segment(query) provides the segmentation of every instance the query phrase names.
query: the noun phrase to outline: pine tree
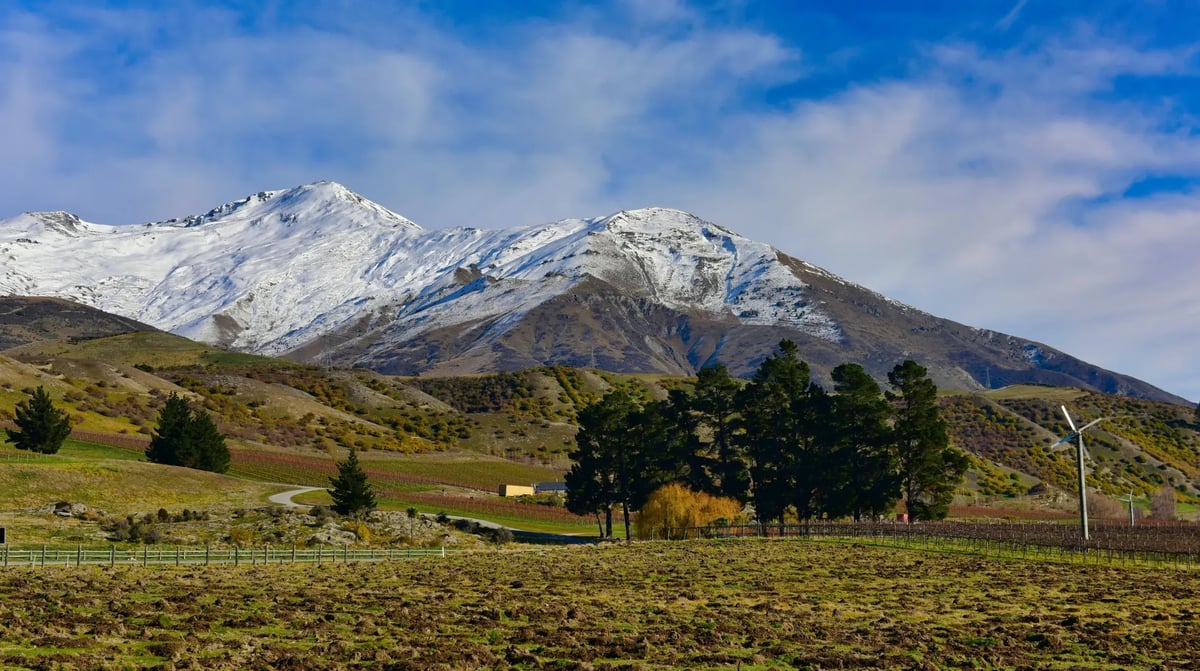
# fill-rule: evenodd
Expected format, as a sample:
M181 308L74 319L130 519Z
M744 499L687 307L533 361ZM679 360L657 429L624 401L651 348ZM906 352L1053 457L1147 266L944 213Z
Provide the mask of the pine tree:
M574 463L565 478L568 491L567 508L577 514L604 513L604 537L612 538L612 513L615 506L621 504L628 539L630 530L630 514L649 491L644 446L647 440L641 409L627 393L618 390L610 392L599 401L581 410L579 414L579 430L576 436L576 448L571 455Z
M640 453L643 464L641 478L647 481L637 494L639 504L663 483L673 481L680 482L693 490L714 492L713 469L716 461L708 455L708 446L700 439L699 418L692 410L692 399L684 389L674 389L669 392L667 399L646 403L636 420L639 430Z
M157 426L152 436L151 441L145 452L146 459L153 463L178 466L184 466L190 455L188 428L191 423L191 409L185 400L173 391L166 400L157 417Z
M194 456L194 461L191 467L217 473L224 473L228 470L230 463L230 453L225 442L225 436L221 434L209 414L204 411L193 411L192 420L188 428Z
M818 447L818 432L822 419L820 415L826 400L825 392L811 383L809 364L798 359L798 348L792 341L784 340L779 344L780 352L766 359L756 371L750 383L739 396L744 432L738 436L750 460L754 507L760 521L781 520L790 504L801 519L808 519L815 515L823 468Z
M173 392L166 400L158 415L157 427L145 452L146 459L154 463L179 466L221 473L228 471L230 457L224 436L220 434L210 415L204 410L193 411L186 400Z
M17 403L15 421L17 429L6 429L7 437L6 442L11 442L18 449L47 454L53 454L58 452L63 442L71 431L69 417L66 412L55 407L45 389L39 385L31 399Z
M376 497L365 472L359 462L356 449L351 446L348 459L337 463L338 475L330 480L332 486L330 492L334 503L332 507L337 513L346 516L361 517L376 508Z
M704 428L710 437L710 453L715 461L711 468L716 487L712 493L734 498L743 503L749 502L750 476L746 455L735 439L737 421L739 417L737 401L742 384L730 376L724 365L700 369L691 400L691 404L698 417L699 424Z
M936 385L928 378L926 369L909 359L888 373L888 380L893 389L885 395L894 405L893 437L899 468L899 474L910 522L944 518L957 486L962 480L969 465L966 455L950 446L946 421L940 415Z
M879 517L892 511L899 496L900 482L896 474L896 462L888 422L891 410L876 381L858 364L841 364L832 371L835 395L832 399L830 420L833 452L830 473L830 494L824 509L830 517L851 516L856 522L864 517Z

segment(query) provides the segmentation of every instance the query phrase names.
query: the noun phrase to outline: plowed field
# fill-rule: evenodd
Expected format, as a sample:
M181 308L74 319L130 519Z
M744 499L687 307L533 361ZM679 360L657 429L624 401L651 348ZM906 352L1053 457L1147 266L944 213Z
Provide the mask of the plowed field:
M1200 669L1200 572L1182 570L1073 565L794 540L734 540L534 549L375 564L184 568L12 568L0 573L0 666L7 668L165 668L387 669L542 668L839 669Z

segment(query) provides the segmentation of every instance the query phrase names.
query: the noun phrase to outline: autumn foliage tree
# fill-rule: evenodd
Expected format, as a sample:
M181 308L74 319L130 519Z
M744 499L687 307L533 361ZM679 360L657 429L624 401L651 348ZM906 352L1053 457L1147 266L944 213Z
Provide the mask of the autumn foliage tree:
M664 538L672 531L705 526L722 519L731 522L741 514L742 506L736 499L716 496L692 490L679 483L669 483L654 491L643 506L636 521L636 534L639 539Z

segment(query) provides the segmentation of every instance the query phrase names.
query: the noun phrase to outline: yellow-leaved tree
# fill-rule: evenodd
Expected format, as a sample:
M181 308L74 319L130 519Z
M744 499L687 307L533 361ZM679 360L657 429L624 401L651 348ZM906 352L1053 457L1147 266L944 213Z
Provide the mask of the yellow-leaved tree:
M736 499L713 496L707 493L694 491L678 483L671 483L661 487L652 493L641 509L636 521L636 534L639 539L682 537L685 529L705 526L722 519L731 523L741 515L742 506Z

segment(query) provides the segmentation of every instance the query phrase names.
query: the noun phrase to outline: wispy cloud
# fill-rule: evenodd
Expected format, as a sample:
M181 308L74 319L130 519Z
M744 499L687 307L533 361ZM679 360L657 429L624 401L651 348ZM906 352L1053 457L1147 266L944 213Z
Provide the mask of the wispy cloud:
M300 17L182 7L160 12L73 6L54 16L0 15L0 180L0 213L65 207L93 220L117 224L186 215L253 191L324 179L336 179L426 226L524 224L653 204L686 208L936 314L1033 338L1192 397L1200 397L1192 340L1200 327L1200 275L1185 256L1200 244L1200 196L1185 189L1200 173L1193 109L1173 88L1195 83L1195 44L1156 45L1100 31L1086 21L1066 22L1061 30L1021 31L1042 5L1017 1L1003 18L982 24L1013 36L1001 48L962 32L951 38L914 40L893 65L831 86L830 71L853 72L877 47L848 44L813 52L801 33L715 19L682 2L624 1L606 10L568 8L547 19L511 17L496 31L458 25L456 18L404 10L332 23L319 11ZM1123 198L1130 183L1156 176L1178 176L1184 189ZM1124 90L1137 82L1153 82L1150 93Z
M1021 12L1030 0L1017 0L1010 10L995 24L997 28L1003 30L1008 30L1016 22L1019 17Z

